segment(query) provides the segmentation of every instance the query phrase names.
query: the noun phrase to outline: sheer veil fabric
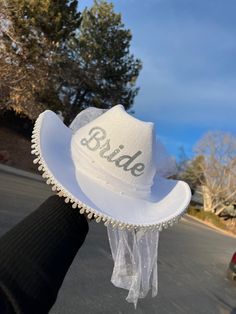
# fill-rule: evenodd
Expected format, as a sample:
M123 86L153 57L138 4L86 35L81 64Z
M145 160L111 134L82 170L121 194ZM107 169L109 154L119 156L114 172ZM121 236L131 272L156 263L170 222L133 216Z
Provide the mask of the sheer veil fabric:
M117 228L107 227L108 236L114 265L111 281L116 287L122 288L128 290L127 301L134 304L135 308L137 307L138 298L145 298L150 289L152 292L152 297L156 297L158 290L158 275L157 266L158 252L159 230L152 231L136 230L129 231L127 230L121 230Z
M158 291L158 268L157 264L158 258L158 253L159 231L157 230L152 231L138 230L121 230L118 228L114 228L111 226L107 226L107 232L112 256L114 264L111 281L116 287L122 288L128 290L127 301L134 304L135 308L137 307L138 299L146 297L150 289L153 297L157 296ZM157 170L160 176L167 177L176 173L176 165L175 161L167 152L164 146L157 137L157 149L158 151ZM105 112L106 110L94 108L88 108L83 111L75 118L70 126L74 131L88 123Z

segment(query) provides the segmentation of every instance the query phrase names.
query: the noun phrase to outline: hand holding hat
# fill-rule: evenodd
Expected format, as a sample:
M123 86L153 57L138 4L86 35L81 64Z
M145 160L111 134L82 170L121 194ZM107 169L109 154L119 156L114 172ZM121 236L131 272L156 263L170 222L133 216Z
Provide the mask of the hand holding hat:
M191 195L189 186L183 181L166 179L163 175L168 173L168 165L173 166L173 161L165 152L162 145L157 142L153 123L140 121L127 113L120 104L106 111L93 108L89 108L81 112L72 123L70 128L66 127L56 114L48 110L42 113L36 121L32 139L32 153L36 155L35 163L39 163L39 170L43 171L43 177L47 179L47 184L51 184L54 190L75 208L79 209L81 213L87 213L88 218L94 216L97 222L103 221L108 228L108 233L114 261L113 284L130 290L128 300L137 304L137 298L145 296L150 288L156 286L153 295L157 294L157 248L159 231L172 225L183 215L190 201ZM146 249L140 241L141 237L150 246L150 238L155 244L148 254L148 262L144 261L142 252ZM126 260L127 254L131 249L129 261ZM145 262L147 265L148 273L144 267ZM123 262L124 268L119 268Z

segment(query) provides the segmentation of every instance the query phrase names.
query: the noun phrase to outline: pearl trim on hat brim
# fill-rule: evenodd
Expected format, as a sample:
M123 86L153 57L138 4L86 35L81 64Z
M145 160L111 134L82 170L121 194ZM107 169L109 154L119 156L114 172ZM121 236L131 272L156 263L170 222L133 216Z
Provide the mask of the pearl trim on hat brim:
M129 230L135 229L136 230L140 229L147 230L159 230L166 229L179 221L186 211L187 207L179 214L175 216L170 219L157 224L141 225L143 224L129 224L124 222L118 221L110 217L99 212L95 209L82 202L76 198L66 189L58 182L51 172L46 163L42 155L40 144L40 134L41 126L43 119L43 114L40 114L37 120L36 120L32 134L32 149L31 153L36 156L33 162L35 164L39 164L38 170L42 172L42 176L46 181L47 184L52 186L52 191L57 192L58 197L64 197L66 203L71 203L72 208L79 209L81 214L86 213L89 219L94 218L97 223L102 221L106 227L107 226L110 225L114 227L118 227L121 229L125 228Z

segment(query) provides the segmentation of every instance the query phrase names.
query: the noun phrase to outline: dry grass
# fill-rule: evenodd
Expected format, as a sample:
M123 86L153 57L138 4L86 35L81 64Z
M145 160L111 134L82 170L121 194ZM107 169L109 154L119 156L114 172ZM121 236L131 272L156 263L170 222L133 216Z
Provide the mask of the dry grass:
M193 206L190 206L188 210L188 214L193 216L199 219L207 222L223 230L230 231L236 234L235 225L235 223L232 228L228 225L230 224L224 221L224 220L217 216L213 213L209 212L206 212Z

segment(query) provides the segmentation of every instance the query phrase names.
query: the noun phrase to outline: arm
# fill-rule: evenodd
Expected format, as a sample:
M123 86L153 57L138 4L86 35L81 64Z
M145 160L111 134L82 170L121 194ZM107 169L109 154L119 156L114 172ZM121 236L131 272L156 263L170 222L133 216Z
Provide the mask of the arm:
M35 211L28 216L13 228L0 238L0 308L5 306L5 312L0 312L3 314L18 313L31 314L42 314L47 313L55 302L59 290L66 274L78 250L84 241L88 231L88 224L86 218L80 214L78 209L73 209L70 204L66 204L63 199L55 195L49 198Z

